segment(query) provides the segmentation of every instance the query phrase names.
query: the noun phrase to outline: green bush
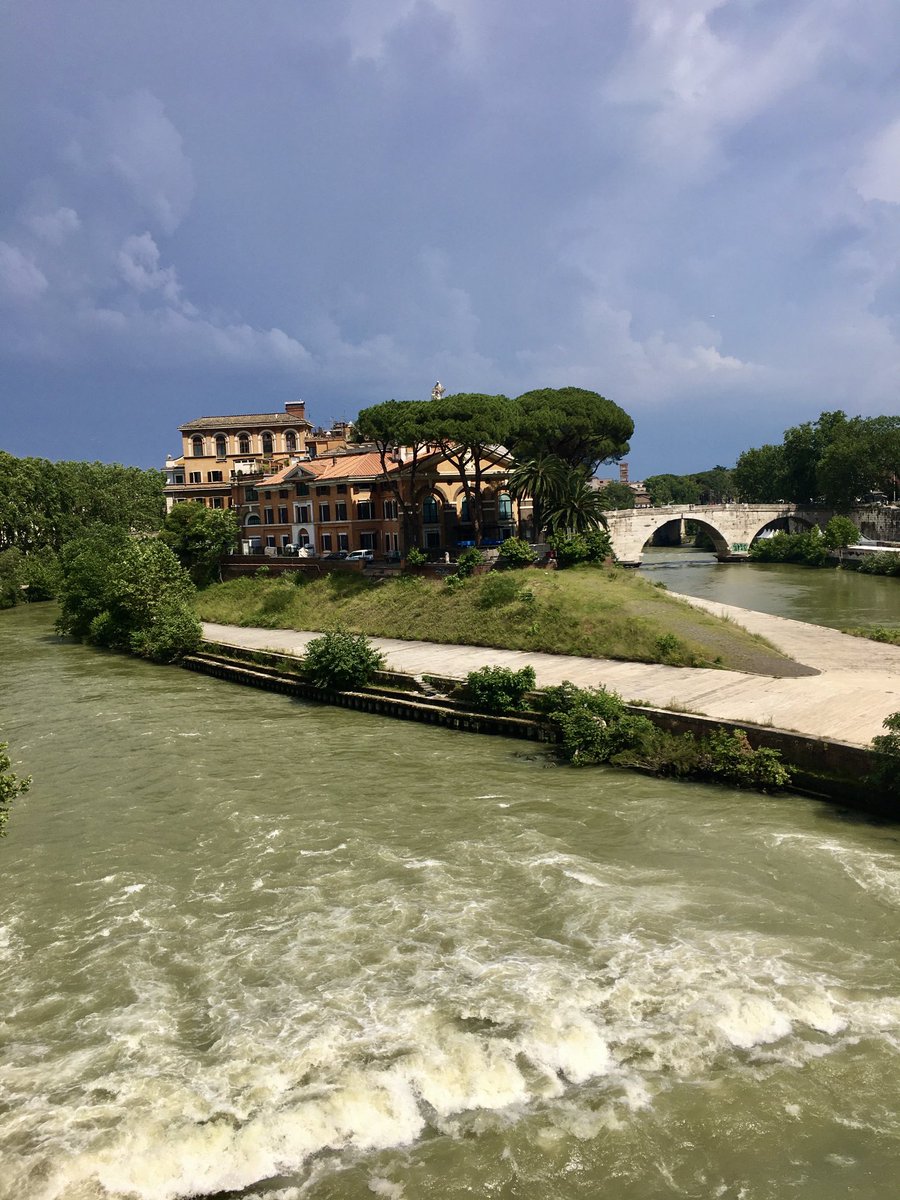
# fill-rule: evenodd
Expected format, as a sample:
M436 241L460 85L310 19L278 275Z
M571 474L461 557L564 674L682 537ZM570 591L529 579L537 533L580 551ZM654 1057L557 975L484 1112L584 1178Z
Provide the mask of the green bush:
M511 603L520 598L520 578L510 574L493 571L483 578L477 600L479 608L486 609Z
M660 636L656 639L655 648L661 660L665 661L670 658L678 655L683 649L680 639L676 635L667 633Z
M384 656L372 647L365 635L351 633L337 629L311 641L307 646L303 664L304 675L315 685L325 688L341 690L353 690L367 686L375 673L384 667Z
M557 566L562 569L581 564L602 565L614 556L609 535L605 529L599 527L584 533L570 534L555 534L549 538L549 543L556 553Z
M503 713L522 710L525 695L535 687L535 672L530 666L517 671L507 668L486 666L467 675L463 691L464 699L478 710L493 713Z
M500 546L498 556L498 564L510 568L520 568L530 565L536 557L529 544L523 539L516 537L512 537L505 540Z
M764 748L753 750L745 732L734 728L730 734L726 729L720 727L701 743L697 774L741 786L783 788L790 782L791 770L781 762L780 751Z
M476 566L480 565L485 561L482 553L477 547L472 547L462 552L457 559L457 575L461 578L469 577L473 574Z
M564 760L579 766L593 765L611 761L637 763L652 743L656 733L655 727L647 718L630 714L619 695L605 689L581 689L566 680L562 685L546 689L539 704L560 733L559 753Z
M817 526L803 533L791 534L780 531L770 538L757 540L750 546L750 559L761 562L789 562L812 566L821 566L830 562L829 547L825 537Z
M889 732L875 737L872 742L872 749L881 757L872 776L873 783L891 798L900 798L900 711L887 716L882 726Z
M423 551L417 546L412 546L407 550L405 558L408 566L416 567L424 565L427 561L427 557Z
M7 753L8 744L0 741L0 837L5 837L9 814L13 800L28 791L32 782L31 777L18 778L11 770L11 759Z
M191 609L183 604L176 603L156 609L148 625L131 634L130 645L133 653L159 663L169 663L199 649L202 639L201 626Z
M19 603L22 598L25 572L25 557L17 547L11 547L0 553L0 609L12 607Z

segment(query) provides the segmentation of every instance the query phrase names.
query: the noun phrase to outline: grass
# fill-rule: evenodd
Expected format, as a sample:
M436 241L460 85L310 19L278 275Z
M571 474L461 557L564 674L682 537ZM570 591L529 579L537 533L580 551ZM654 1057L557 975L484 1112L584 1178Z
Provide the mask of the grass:
M845 628L840 631L849 635L866 638L870 640L900 646L900 628L877 626Z
M359 575L334 573L313 581L295 583L292 572L270 579L246 577L211 586L198 594L195 607L201 619L224 624L319 631L337 626L375 636L690 666L714 666L771 675L790 673L791 660L737 625L729 624L654 587L633 571L578 568L561 572L533 570L491 573L463 580L450 587L441 582L412 576L371 582Z

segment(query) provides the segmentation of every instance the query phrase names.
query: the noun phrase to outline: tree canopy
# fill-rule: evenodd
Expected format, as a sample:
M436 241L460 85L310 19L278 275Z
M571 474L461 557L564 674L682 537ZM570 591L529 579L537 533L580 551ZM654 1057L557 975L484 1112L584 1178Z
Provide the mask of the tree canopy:
M574 387L557 389L540 389L527 392L516 399L517 418L506 443L518 460L533 458L541 454L552 454L573 467L580 466L591 475L601 462L618 460L627 454L634 427L633 419L616 404L596 392Z
M182 566L189 572L194 583L200 588L220 576L219 568L222 557L234 548L240 531L240 526L237 514L234 509L213 509L197 502L183 502L174 505L170 513L166 516L160 538L174 552Z

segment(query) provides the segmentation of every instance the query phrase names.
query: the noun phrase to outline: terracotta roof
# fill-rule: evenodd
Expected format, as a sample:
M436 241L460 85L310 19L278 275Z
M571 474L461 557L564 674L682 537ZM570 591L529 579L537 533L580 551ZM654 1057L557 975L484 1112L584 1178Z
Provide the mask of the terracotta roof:
M299 480L305 477L324 480L357 479L373 479L383 475L379 453L365 452L357 454L347 453L333 456L329 455L288 465L254 485L259 488L275 486L293 478ZM388 471L396 470L400 464L388 463Z
M234 429L239 430L250 426L257 427L273 426L278 427L301 427L312 428L312 423L298 414L281 412L279 413L265 413L210 416L198 418L178 427L181 432L197 431L209 429L219 430Z

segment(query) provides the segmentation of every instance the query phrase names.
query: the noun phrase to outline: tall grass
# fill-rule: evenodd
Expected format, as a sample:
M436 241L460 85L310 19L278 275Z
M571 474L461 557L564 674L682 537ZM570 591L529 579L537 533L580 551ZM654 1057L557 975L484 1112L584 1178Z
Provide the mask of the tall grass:
M226 624L321 631L337 626L375 636L691 666L718 666L776 674L785 657L742 630L661 591L633 572L584 568L562 572L522 571L474 576L449 587L439 581L412 577L370 582L361 576L337 573L299 584L291 573L270 579L243 578L211 586L198 594L196 608L201 619Z

